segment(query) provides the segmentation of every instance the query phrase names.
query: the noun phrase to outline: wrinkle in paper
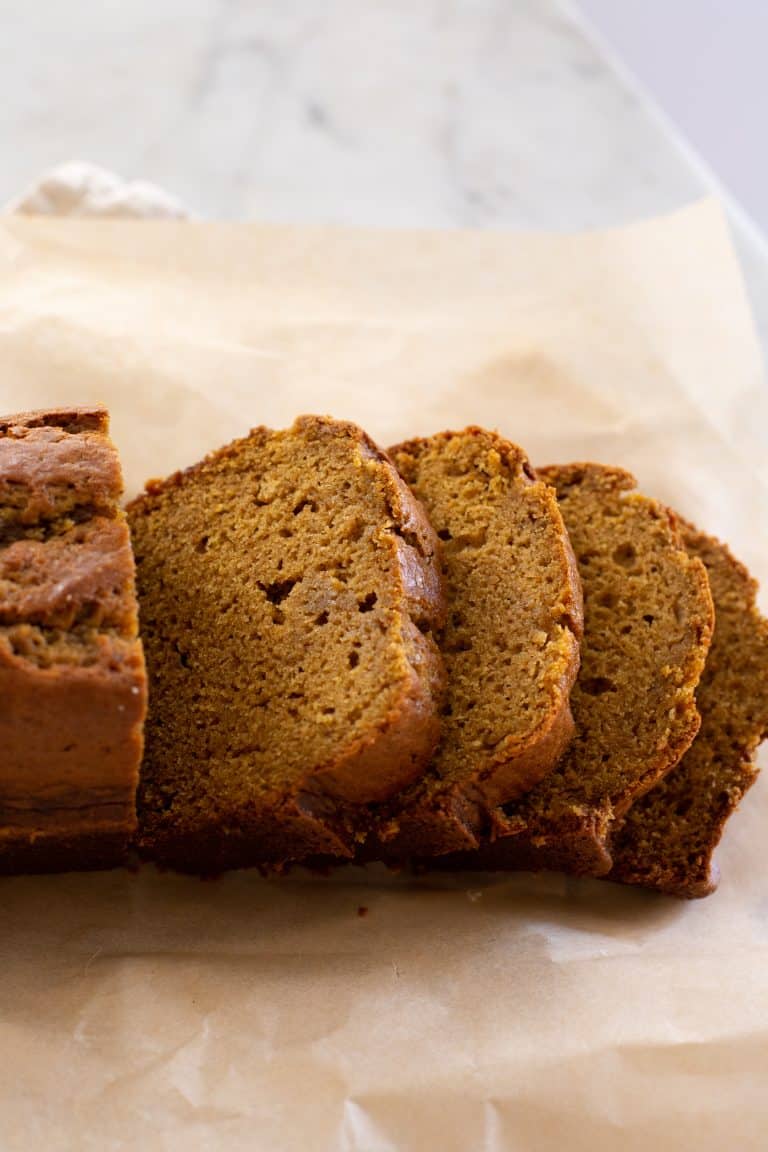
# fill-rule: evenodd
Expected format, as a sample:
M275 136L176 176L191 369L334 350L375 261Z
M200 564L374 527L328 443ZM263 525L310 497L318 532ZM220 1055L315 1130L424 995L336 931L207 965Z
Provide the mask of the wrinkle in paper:
M235 873L212 884L153 872L0 880L3 920L0 1000L0 1143L4 1149L146 1149L381 1152L536 1152L540 1150L763 1149L768 1129L768 881L763 848L768 792L763 781L731 823L720 857L724 880L716 897L689 905L609 885L550 876L411 878L352 868L329 879L298 872L282 880ZM634 469L644 489L728 540L757 575L768 581L767 417L760 360L734 255L718 208L706 203L666 219L611 233L574 237L354 232L193 224L8 220L0 226L0 410L101 400L109 405L131 492L258 423L281 427L305 410L360 420L381 443L471 422L497 426L541 463L594 459Z

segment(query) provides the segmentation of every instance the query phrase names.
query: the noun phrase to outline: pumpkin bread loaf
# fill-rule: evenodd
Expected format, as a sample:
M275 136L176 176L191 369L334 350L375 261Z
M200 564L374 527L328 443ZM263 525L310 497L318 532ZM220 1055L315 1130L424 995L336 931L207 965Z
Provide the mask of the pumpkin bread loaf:
M116 451L108 436L108 415L102 408L81 408L29 413L0 419L0 804L0 872L82 869L114 866L122 860L136 825L135 801L146 699L146 680L137 624L133 561L126 519L119 507L123 481Z
M635 802L611 843L613 866L608 879L644 886L681 897L702 897L713 891L719 878L712 857L727 820L758 775L754 752L768 733L768 623L756 607L756 583L723 544L688 525L681 526L686 548L706 565L715 606L715 632L696 699L702 719L699 734L678 765L646 795Z
M574 732L568 696L578 671L582 616L581 587L554 490L536 477L521 449L491 432L470 428L405 443L389 451L399 471L425 508L441 542L449 611L441 646L447 671L447 696L443 711L441 744L426 774L380 814L371 844L363 852L395 859L414 854L437 854L477 846L479 836L488 831L493 808L524 793L553 770Z
M475 853L462 854L444 863L452 867L504 869L555 869L583 875L604 875L610 868L609 837L616 821L623 817L635 799L647 791L676 764L692 742L700 723L694 699L712 634L713 608L704 564L685 550L672 514L659 503L631 490L636 481L625 471L591 464L542 469L539 474L555 486L579 567L584 595L585 622L580 671L571 698L577 734L555 771L518 802L497 812L495 839Z
M424 514L385 455L353 424L304 416L289 431L256 430L184 472L154 483L129 507L152 699L140 796L140 850L165 865L200 873L247 865L276 866L316 853L351 856L356 840L356 813L366 804L383 801L419 776L437 744L444 669L432 631L443 624L444 608L436 538Z

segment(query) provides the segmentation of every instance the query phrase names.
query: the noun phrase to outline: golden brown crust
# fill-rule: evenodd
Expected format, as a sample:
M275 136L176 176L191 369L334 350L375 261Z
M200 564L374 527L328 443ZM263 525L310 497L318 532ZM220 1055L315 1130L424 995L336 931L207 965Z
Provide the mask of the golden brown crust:
M367 467L373 471L383 488L392 529L386 537L400 575L403 602L402 641L408 669L398 701L393 701L384 723L339 751L332 763L315 767L309 790L333 796L352 804L382 802L417 779L434 751L440 736L439 708L444 692L445 669L433 635L444 626L446 611L445 594L439 566L439 545L426 513L399 476L389 455L380 449L365 432L351 424L307 415L296 420L296 430L314 432L321 426L340 427L357 439Z
M360 805L385 799L420 775L439 737L439 708L443 685L442 661L432 633L443 623L445 609L436 539L426 517L398 476L389 458L354 424L309 416L299 418L288 432L277 433L261 428L164 482L154 481L129 508L136 544L150 674L155 692L142 794L140 847L143 853L177 869L209 872L252 864L272 867L316 853L351 855L357 835L356 814ZM296 764L277 781L258 734L246 734L254 712L243 713L242 778L254 780L252 791L216 784L215 776L227 772L227 742L214 755L183 735L190 772L201 777L197 796L183 794L173 766L176 755L168 734L174 723L173 659L167 656L169 642L192 652L187 660L201 700L209 690L199 625L183 633L166 622L160 586L175 578L171 570L181 554L186 583L200 581L193 595L213 601L219 590L208 585L208 555L200 560L183 538L207 531L204 513L196 508L231 475L242 477L234 492L251 485L273 519L262 537L255 521L250 582L268 588L275 574L267 574L273 552L284 579L292 562L290 587L276 612L282 629L257 641L274 643L284 666L292 661L290 644L305 636L296 654L322 651L321 639L310 624L313 616L324 625L325 650L331 654L339 628L353 648L332 690L340 697L321 706L320 690L328 694L328 685L301 679L294 686L302 707L333 714L353 707L359 691L349 669L366 663L363 626L387 638L387 681L381 681L371 723L344 725L331 714L327 739L318 737L318 753L303 748L300 737L293 736ZM320 518L322 547L331 553L321 562L312 552L312 530L284 569L278 535L302 526L305 504ZM369 541L366 561L379 591L355 603L351 587L356 574L344 565L348 541ZM269 452L286 470L292 461L301 461L305 496L268 470ZM364 522L352 492L365 492L376 505L375 522ZM171 551L165 536L167 516L182 517L184 525ZM350 490L340 518L334 486L343 475ZM277 705L267 688L257 704L268 717ZM220 527L229 525L226 499L217 495ZM334 461L343 470L331 481L322 469ZM280 491L291 495L284 524ZM257 663L269 655L258 643L252 658ZM226 572L227 545L216 553ZM185 591L181 588L179 616L184 617ZM263 730L276 732L274 721L263 720ZM188 717L196 723L194 701ZM268 468L261 479L253 470ZM255 597L252 612L262 612Z
M367 844L362 853L396 860L407 856L438 854L478 846L478 837L489 830L494 806L525 793L552 770L574 734L569 697L578 668L583 616L580 584L573 555L554 491L538 479L521 449L495 433L473 426L459 433L448 432L398 445L389 453L422 502L445 543L445 569L449 590L449 625L441 643L448 667L448 719L444 718L444 743L426 776L374 820L375 847ZM465 680L486 677L495 663L502 678L498 686L484 690L502 700L512 692L516 680L530 682L532 699L506 705L508 711L489 746L487 707L465 697ZM482 626L490 618L498 617L493 645L478 665ZM528 649L538 663L538 673L530 672ZM547 648L538 652L533 637L541 637ZM523 571L533 576L530 588Z
M714 618L705 566L685 551L674 518L661 504L632 491L634 480L626 471L590 464L575 464L539 472L555 485L580 568L585 600L585 625L581 670L571 697L578 734L555 772L519 802L497 810L491 832L481 851L445 862L453 867L562 869L578 875L603 875L610 869L609 840L611 830L635 801L676 764L693 740L700 724L694 696L709 646Z
M124 824L119 822L113 827L90 832L73 832L68 828L57 828L51 833L40 833L31 838L25 835L6 835L0 831L0 875L37 874L74 871L87 871L111 869L125 864L130 846L130 835Z
M681 521L684 542L689 551L702 560L708 571L716 612L714 637L697 695L703 723L694 743L669 775L634 804L612 838L613 867L608 879L639 885L686 899L709 895L717 886L718 874L713 857L728 819L759 774L754 753L768 732L768 621L760 614L756 602L757 584L724 544Z
M142 746L142 726L146 705L146 680L138 631L132 556L126 520L117 504L122 484L116 450L107 437L108 417L102 408L77 408L22 414L0 420L0 691L4 705L0 717L0 869L4 872L112 866L124 851L136 824L135 797Z
M103 408L78 408L32 412L0 418L0 544L5 541L14 528L21 530L34 526L41 530L49 523L63 517L86 519L99 515L111 518L122 491L122 478L116 451L106 449L108 416Z

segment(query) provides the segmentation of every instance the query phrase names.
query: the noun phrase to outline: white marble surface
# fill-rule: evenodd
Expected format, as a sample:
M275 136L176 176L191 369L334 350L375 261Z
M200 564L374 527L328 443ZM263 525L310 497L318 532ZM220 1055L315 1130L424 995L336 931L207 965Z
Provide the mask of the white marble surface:
M585 34L571 8L557 0L161 0L73 0L57 5L48 0L0 0L0 202L9 199L41 171L64 159L89 159L131 178L146 178L175 193L197 213L208 217L330 221L376 225L511 227L569 229L599 227L669 210L708 191L708 181L642 98L623 82ZM737 226L761 330L768 335L768 266L759 241Z

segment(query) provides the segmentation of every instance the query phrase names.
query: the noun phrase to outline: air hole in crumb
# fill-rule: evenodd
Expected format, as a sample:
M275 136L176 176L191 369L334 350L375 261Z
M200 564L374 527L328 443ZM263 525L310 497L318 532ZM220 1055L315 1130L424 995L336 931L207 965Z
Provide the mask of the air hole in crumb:
M650 625L654 623L655 617L651 614L644 614L642 618L646 623Z
M298 581L295 579L289 579L282 581L277 581L266 584L260 582L259 585L265 593L267 599L271 604L278 605L288 596Z
M591 696L599 696L617 690L613 681L605 677L592 677L581 680L581 685L582 691Z
M468 638L459 636L445 645L444 651L448 653L458 653L472 650L472 643Z
M631 543L627 542L618 546L613 553L613 560L622 567L630 568L635 564L637 557L636 549Z
M680 817L685 817L691 809L693 802L693 797L683 797L678 803L675 808L675 814Z
M207 536L202 536L197 542L195 546L195 551L200 554L206 553L208 547L209 537Z
M436 533L440 539L444 541L448 541L452 539L452 535L449 529L441 529Z
M323 610L315 619L315 624L321 626L327 624L329 618L329 614L327 610Z
M312 512L317 512L317 506L315 502L307 498L303 498L292 510L294 516L299 515L306 507Z
M365 596L362 600L358 602L358 609L360 613L366 613L372 611L378 599L377 595L374 591Z
M357 651L353 650L349 655L348 660L349 666L351 669L356 667L359 665L360 659L359 655Z

